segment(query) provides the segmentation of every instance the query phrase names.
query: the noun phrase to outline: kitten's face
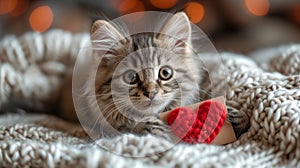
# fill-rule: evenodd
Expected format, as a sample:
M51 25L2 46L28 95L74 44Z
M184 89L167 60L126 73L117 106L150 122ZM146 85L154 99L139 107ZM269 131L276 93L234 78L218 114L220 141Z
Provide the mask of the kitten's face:
M183 82L182 78L187 75L187 70L186 66L182 66L182 59L174 53L173 53L157 46L160 44L159 39L154 39L150 36L144 35L145 40L148 40L146 49L141 47L145 47L137 44L136 51L130 50L133 48L128 47L129 51L129 55L127 55L122 59L114 70L114 76L112 82L112 92L115 92L114 99L118 102L122 102L117 106L122 106L122 104L126 104L136 111L140 112L144 115L161 112L168 106L176 104L180 104L181 93L180 86ZM135 38L132 38L129 44L136 43Z
M189 25L185 25L183 28L185 35L183 39L178 39L169 36L152 33L139 34L124 38L117 42L104 57L101 63L100 71L97 76L96 85L96 94L111 94L111 97L99 97L98 101L100 105L110 104L108 102L113 101L117 108L125 115L132 115L141 116L154 115L167 110L194 102L195 98L198 93L195 84L198 84L200 80L199 73L200 75L199 63L188 47L190 33ZM167 27L168 30L173 27ZM185 24L190 24L185 21Z

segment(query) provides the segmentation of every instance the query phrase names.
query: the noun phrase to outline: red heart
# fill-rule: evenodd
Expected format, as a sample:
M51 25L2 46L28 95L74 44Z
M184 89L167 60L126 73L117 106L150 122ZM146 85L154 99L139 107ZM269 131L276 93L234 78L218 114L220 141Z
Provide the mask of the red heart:
M170 125L171 129L176 136L181 138L184 141L192 144L197 143L209 143L216 137L224 123L226 116L226 110L222 104L218 102L214 101L206 101L201 103L197 109L197 112L195 112L186 107L177 108L170 112L168 119L168 125Z

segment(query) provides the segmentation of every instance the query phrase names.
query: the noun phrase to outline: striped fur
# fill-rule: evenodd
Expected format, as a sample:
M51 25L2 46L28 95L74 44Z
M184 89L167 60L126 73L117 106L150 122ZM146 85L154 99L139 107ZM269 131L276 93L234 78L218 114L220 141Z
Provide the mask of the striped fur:
M192 51L191 38L191 28L187 16L183 13L177 13L167 21L160 33L142 33L129 36L126 32L117 29L114 25L102 20L95 22L92 29L91 36L95 58L102 58L96 76L95 85L95 93L97 100L97 104L101 111L101 115L97 114L97 117L101 116L98 121L98 126L101 130L102 136L110 136L119 132L131 132L141 134L151 133L166 137L168 137L168 127L158 119L159 113L177 107L195 103L200 101L200 85L203 76L201 63ZM134 72L137 82L129 84L124 79L124 75L129 72ZM159 75L164 66L169 70L164 73L173 72L172 78L165 80Z

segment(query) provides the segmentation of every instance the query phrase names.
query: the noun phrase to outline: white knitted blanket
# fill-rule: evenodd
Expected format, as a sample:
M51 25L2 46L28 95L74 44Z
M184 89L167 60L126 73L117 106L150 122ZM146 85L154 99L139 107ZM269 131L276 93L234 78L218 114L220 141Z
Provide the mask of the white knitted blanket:
M255 54L255 58L268 56L269 59L259 65L249 58L227 53L222 54L224 60L224 64L228 71L226 92L227 104L246 112L251 116L251 128L235 142L224 146L217 146L202 144L193 145L181 144L173 144L167 141L150 135L141 137L134 135L124 135L109 139L100 139L95 142L88 139L80 126L71 124L50 115L42 114L30 114L23 111L18 114L0 114L0 167L114 167L300 167L300 45L288 45L280 48L264 50ZM90 39L87 34L78 34L74 35L61 31L52 31L45 34L28 33L18 38L12 36L2 39L0 46L0 111L8 108L7 104L23 102L24 107L34 107L42 110L54 105L58 99L59 93L65 73L75 58L79 48L83 46L83 41ZM222 74L216 65L214 74Z

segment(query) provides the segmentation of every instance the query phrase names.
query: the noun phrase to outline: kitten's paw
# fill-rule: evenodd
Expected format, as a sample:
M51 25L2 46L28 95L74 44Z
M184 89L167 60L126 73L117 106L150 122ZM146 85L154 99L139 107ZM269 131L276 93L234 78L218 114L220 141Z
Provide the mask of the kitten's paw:
M236 137L239 137L240 135L248 130L250 126L250 120L248 116L245 112L237 110L237 109L231 107L227 107L227 121L228 121L232 124L234 131L236 135Z
M170 131L171 133L169 126L162 121L156 117L152 116L148 117L146 117L139 121L135 126L133 132L139 134L143 135L147 134L151 134L159 136L164 138L168 140L171 140L170 135Z

